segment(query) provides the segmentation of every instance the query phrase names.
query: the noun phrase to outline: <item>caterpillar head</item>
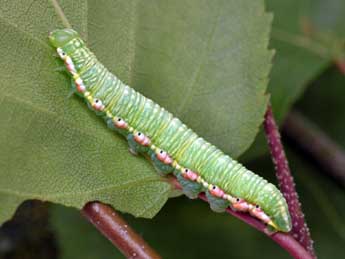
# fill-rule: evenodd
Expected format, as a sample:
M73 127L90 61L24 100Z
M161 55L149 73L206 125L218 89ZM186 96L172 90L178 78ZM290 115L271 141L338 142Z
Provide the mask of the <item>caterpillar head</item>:
M76 38L79 38L79 34L75 31L72 29L57 29L59 30L55 30L49 33L49 38L51 45L55 47L56 48L61 48L67 44L67 43Z

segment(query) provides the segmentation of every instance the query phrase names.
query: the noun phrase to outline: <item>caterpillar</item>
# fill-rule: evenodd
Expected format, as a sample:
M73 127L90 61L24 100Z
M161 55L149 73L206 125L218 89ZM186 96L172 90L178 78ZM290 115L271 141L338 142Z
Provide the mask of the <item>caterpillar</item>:
M181 185L183 193L190 198L196 198L201 192L205 192L212 210L218 212L222 212L230 206L234 210L248 213L269 226L275 231L289 232L291 228L291 221L286 201L279 190L275 186L246 168L200 137L177 118L163 108L126 85L104 67L89 49L76 31L72 29L61 29L50 32L49 37L50 44L56 49L59 58L63 60L67 71L71 75L72 87L73 92L84 99L90 109L94 110L96 114L103 117L109 128L121 134L127 139L130 151L134 154L140 153L148 156L157 170L163 175L174 174Z

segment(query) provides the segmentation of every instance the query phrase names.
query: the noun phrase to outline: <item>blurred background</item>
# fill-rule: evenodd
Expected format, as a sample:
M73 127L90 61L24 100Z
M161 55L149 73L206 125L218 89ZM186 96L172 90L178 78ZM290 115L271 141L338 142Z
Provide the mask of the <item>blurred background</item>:
M274 13L274 19L270 47L276 49L269 85L273 110L281 125L282 135L291 169L296 181L296 185L318 258L345 259L345 150L345 21L345 2L341 0L322 1L278 0L267 0L267 9ZM171 198L157 216L151 220L139 219L129 215L123 215L138 233L165 258L290 258L287 253L265 236L229 215L212 213L206 203L199 201L191 201L185 197ZM124 258L93 226L84 219L76 209L35 201L26 201L17 211L13 219L5 223L0 229L0 258L6 259L81 258L85 259L108 258ZM274 170L262 130L249 150L240 159L248 168L260 174L271 182L276 183Z

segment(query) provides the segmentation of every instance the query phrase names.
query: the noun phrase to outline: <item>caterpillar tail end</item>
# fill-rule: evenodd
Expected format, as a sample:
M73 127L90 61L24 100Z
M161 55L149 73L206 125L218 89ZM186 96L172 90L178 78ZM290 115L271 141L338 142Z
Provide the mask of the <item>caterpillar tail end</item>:
M270 220L271 221L267 222L267 234L270 235L271 235L279 231L280 231L278 226L272 221Z

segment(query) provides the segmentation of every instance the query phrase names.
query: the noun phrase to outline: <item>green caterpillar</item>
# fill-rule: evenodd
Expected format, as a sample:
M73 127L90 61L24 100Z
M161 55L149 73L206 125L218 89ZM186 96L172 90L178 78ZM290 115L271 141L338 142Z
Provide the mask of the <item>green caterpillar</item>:
M205 192L212 210L222 212L229 206L235 210L249 213L278 231L288 232L291 228L291 222L286 201L278 189L272 184L250 171L215 147L201 138L178 119L161 107L123 83L106 69L96 58L94 54L87 48L77 32L71 29L64 29L51 32L49 38L52 45L56 49L59 56L64 62L69 73L72 77L72 85L73 91L84 99L91 109L104 118L109 127L123 135L127 138L131 152L135 154L140 153L147 154L151 159L155 167L163 174L174 174L183 188L183 192L190 198L196 198L200 192Z

